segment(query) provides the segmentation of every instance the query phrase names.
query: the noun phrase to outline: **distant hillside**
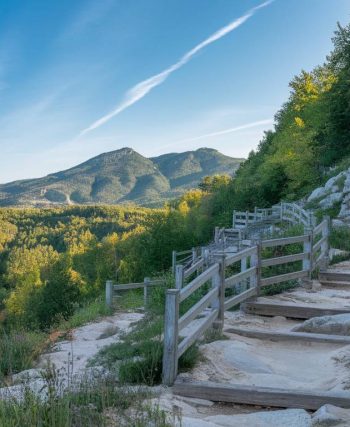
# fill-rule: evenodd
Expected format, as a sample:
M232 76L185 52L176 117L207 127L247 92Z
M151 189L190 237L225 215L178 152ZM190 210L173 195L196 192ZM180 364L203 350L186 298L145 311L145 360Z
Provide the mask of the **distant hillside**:
M237 159L226 156L213 149L203 148L193 151L182 153L172 153L149 159L142 156L130 148L122 149L102 154L70 169L52 174L42 178L23 180L0 185L0 206L10 206L21 205L42 206L56 204L113 204L131 202L143 205L157 205L170 198L176 197L188 189L196 187L203 176L219 174L233 174L238 168L243 159Z

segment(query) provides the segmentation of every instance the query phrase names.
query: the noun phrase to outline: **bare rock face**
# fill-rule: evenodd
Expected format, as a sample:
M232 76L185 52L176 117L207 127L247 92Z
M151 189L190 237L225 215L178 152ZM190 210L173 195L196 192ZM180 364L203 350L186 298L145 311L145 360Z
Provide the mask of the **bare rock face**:
M317 204L321 209L327 209L336 206L336 204L341 203L341 205L338 216L341 221L336 224L338 226L346 225L346 222L350 222L350 168L329 179L323 187L316 188L310 195L307 200L307 202L312 202Z
M350 313L348 314L343 314L328 316L315 317L307 320L300 325L294 328L293 331L298 332L318 333L322 334L345 335L350 335Z
M350 409L345 409L341 408L328 404L326 404L313 414L312 419L312 427L328 427L333 426L344 427L350 425Z
M209 416L201 419L197 419L184 417L182 420L182 427L239 427L251 427L255 426L264 427L311 427L311 417L305 410L299 409L287 409L283 410L258 412L248 414L226 415L219 415Z

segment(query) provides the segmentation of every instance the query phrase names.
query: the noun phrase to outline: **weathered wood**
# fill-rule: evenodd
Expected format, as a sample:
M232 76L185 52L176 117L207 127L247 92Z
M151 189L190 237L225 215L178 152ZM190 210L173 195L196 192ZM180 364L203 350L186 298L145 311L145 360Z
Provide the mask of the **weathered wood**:
M256 273L256 267L251 267L251 268L236 274L226 279L225 280L225 287L228 288L229 288L242 281L250 277Z
M240 328L230 328L225 330L225 332L232 333L250 338L271 340L272 341L300 341L304 342L327 343L339 344L350 345L350 336L335 335L323 334L307 333L301 332L279 332L273 331L255 330Z
M219 264L217 263L210 267L193 280L188 285L181 289L180 296L180 303L188 297L200 287L214 276L219 270Z
M213 300L212 308L218 310L218 315L216 320L213 324L213 328L217 330L222 331L224 323L224 315L225 309L224 305L225 297L225 257L226 256L222 255L219 261L219 269L217 273L213 276L212 281L212 287L217 290L217 298Z
M279 246L283 246L291 244L299 243L303 243L304 242L309 238L308 235L304 235L300 236L296 236L284 238L275 239L265 240L262 241L262 247L265 248Z
M202 335L213 323L216 319L218 315L218 311L219 310L215 309L206 317L205 317L203 321L197 329L190 335L183 339L179 345L177 354L179 359L183 353L198 339L202 336Z
M198 271L202 266L203 268L204 263L204 259L201 259L197 261L196 260L195 264L194 264L186 270L184 272L184 278L187 278L196 271Z
M231 308L236 305L237 305L253 296L257 295L257 288L255 287L245 291L238 295L232 297L226 300L224 306L226 311L227 310Z
M280 283L286 281L293 280L301 278L308 277L308 271L302 271L304 270L300 271L274 276L267 278L261 279L261 287L268 286L274 284Z
M338 282L336 281L343 282L350 282L350 271L345 271L340 272L335 270L329 270L325 271L321 271L319 274L319 280L322 281L327 281Z
M106 282L106 304L108 307L112 307L113 297L113 282L109 280L107 281Z
M308 254L303 252L303 253L294 254L290 255L273 258L270 258L261 260L261 266L264 267L274 266L288 263L297 261L301 261L307 258Z
M180 289L183 287L184 279L184 266L180 264L181 265L176 265L175 274L175 285L176 289Z
M315 227L314 227L313 231L315 237L316 236L321 233L326 225L325 220L323 220L320 224Z
M146 309L148 304L149 290L149 286L151 282L151 279L149 277L145 277L144 280L144 306Z
M226 263L226 267L227 267L236 262L237 262L241 261L244 257L248 257L252 255L253 255L256 250L256 246L253 247L249 248L248 248L241 251L232 255L228 256L227 256L225 261Z
M166 294L165 313L164 338L163 361L163 383L166 385L172 385L176 379L178 368L178 337L179 301L180 290L176 289L169 289Z
M350 281L333 281L323 280L319 279L319 280L323 287L330 288L350 288Z
M144 282L139 282L141 283L119 284L113 285L113 290L117 292L117 291L130 290L135 289L139 289L144 288L145 284ZM147 283L147 286L151 287L153 286L157 286L165 282L161 280L158 281L151 281Z
M271 316L282 316L290 318L303 319L308 319L314 317L339 314L350 313L350 309L330 308L313 306L299 305L288 303L270 303L262 302L258 301L250 301L241 305L241 308L248 314Z
M179 320L179 331L180 331L184 328L194 319L200 314L201 314L204 309L208 307L213 300L213 299L218 297L219 292L218 288L215 288L210 291L199 301L186 312Z
M298 408L316 410L325 404L331 404L339 407L350 408L350 392L346 391L342 391L332 392L328 391L324 392L315 390L299 390L240 385L236 384L224 384L208 382L184 382L176 381L173 389L173 393L178 395L220 402L225 402L256 405L267 407Z
M327 240L328 238L328 236L323 236L321 239L316 242L313 246L313 251L314 253L318 251Z

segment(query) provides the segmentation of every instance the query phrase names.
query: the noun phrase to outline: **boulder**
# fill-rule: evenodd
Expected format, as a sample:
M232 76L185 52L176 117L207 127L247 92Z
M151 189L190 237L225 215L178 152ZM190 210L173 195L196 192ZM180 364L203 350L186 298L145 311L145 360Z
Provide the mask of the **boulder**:
M299 332L318 333L322 334L345 335L350 335L350 313L328 316L315 317L307 320L300 325L292 329L295 332Z
M317 410L312 416L312 421L311 423L312 427L316 427L345 426L350 426L350 409L345 409L334 406L335 405L326 404Z
M315 189L308 198L307 201L310 202L314 200L316 200L322 198L326 196L328 192L327 191L324 187L319 187Z
M337 193L333 193L327 196L319 202L319 206L324 209L331 208L336 203L342 201L343 197L343 193L339 192L335 192Z

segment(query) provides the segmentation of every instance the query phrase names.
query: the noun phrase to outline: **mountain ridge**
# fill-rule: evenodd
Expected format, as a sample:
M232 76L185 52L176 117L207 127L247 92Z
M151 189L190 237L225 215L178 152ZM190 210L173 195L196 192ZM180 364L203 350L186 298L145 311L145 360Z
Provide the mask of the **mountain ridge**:
M40 206L82 204L109 204L134 203L145 206L158 205L169 199L179 196L188 189L196 187L203 176L219 174L234 174L243 160L229 157L214 149L206 148L179 153L171 153L149 158L145 157L128 147L124 147L120 149L100 154L66 170L56 172L40 178L32 178L0 184L0 206Z

